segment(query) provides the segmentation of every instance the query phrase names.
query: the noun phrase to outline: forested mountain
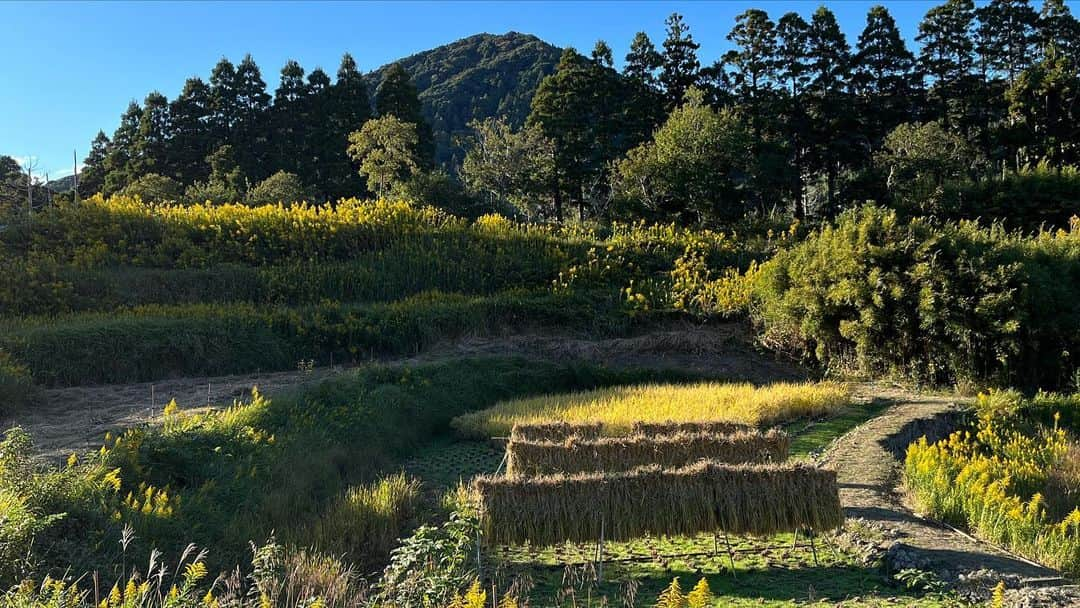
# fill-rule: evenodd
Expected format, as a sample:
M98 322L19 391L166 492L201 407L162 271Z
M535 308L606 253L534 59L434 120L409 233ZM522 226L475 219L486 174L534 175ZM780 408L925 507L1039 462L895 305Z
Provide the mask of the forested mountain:
M561 50L532 35L510 32L502 35L479 34L407 57L398 62L412 78L423 106L424 117L432 127L436 146L436 162L442 164L456 157L460 163L461 147L454 144L455 137L468 133L467 125L470 121L499 116L516 128L522 125L529 113L531 99L543 78L555 70ZM366 75L371 97L387 70L388 65Z

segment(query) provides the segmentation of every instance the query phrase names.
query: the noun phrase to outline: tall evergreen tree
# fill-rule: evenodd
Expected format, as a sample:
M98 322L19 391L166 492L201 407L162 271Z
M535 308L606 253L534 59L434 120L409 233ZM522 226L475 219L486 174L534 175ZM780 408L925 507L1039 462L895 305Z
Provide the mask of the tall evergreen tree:
M750 9L736 17L736 24L726 38L737 47L724 55L724 63L731 68L731 82L740 103L754 106L754 115L751 120L759 120L763 117L757 116L760 105L768 95L777 80L778 61L775 25L764 10Z
M352 169L347 152L349 133L359 130L372 115L367 85L352 56L347 53L342 58L334 83L331 88L326 121L330 128L328 146L329 155L326 161L328 177L325 187L327 195L332 198L363 194L363 179Z
M235 67L228 59L223 57L212 70L210 80L210 88L214 112L212 121L213 127L213 149L231 140L235 126L239 120L240 109L238 103L238 85Z
M858 38L857 51L854 61L852 82L860 100L860 118L875 151L879 148L886 134L901 123L913 120L918 109L916 100L921 80L915 69L915 57L907 48L892 16L884 6L877 5L868 11L866 26Z
M78 175L78 185L80 196L87 196L101 191L103 186L107 167L106 160L110 151L111 142L104 132L99 130L92 143L89 151L83 162L83 166Z
M180 94L170 105L173 134L169 147L169 153L177 180L184 184L190 184L207 178L209 172L204 159L214 147L213 126L214 106L210 87L200 78L188 78Z
M782 105L783 124L792 166L793 216L800 218L805 216L804 189L808 146L811 139L809 118L804 102L809 75L809 46L810 26L798 13L790 12L782 16L776 23L778 76L784 84L785 92Z
M145 98L136 138L133 148L131 163L130 178L137 178L150 173L155 173L172 178L174 168L168 154L171 132L171 123L168 100L161 93L154 91Z
M663 59L645 32L637 32L632 40L629 51L625 58L623 75L630 79L649 87L656 87L659 83L657 73L663 63Z
M602 40L598 40L596 43L592 52L592 60L600 66L608 68L612 68L614 64L612 50L608 44Z
M697 52L700 47L693 39L688 26L684 23L682 15L674 13L666 19L667 35L663 43L662 68L659 79L663 87L668 109L673 108L681 104L686 90L698 83L700 67Z
M266 85L260 70L249 53L236 68L236 94L237 118L231 143L238 152L238 160L242 172L254 180L260 180L271 173L267 165L269 160L268 113L270 106L270 96L266 91Z
M1038 28L1037 37L1041 53L1046 54L1048 48L1053 47L1074 65L1080 65L1080 22L1072 14L1064 0L1044 0L1038 21Z
M132 100L127 109L122 115L120 123L112 138L112 144L105 162L106 171L102 190L106 195L116 193L136 177L133 173L132 164L135 153L134 149L139 137L139 128L142 115L142 108L136 101Z
M984 76L1002 74L1011 83L1019 72L1031 65L1036 52L1038 43L1036 30L1038 15L1027 0L991 0L988 4L976 11L978 21L977 36L978 44L976 49L984 71Z
M858 126L851 111L850 78L851 57L850 49L833 13L824 7L819 7L812 17L807 40L808 73L807 96L812 124L812 162L826 175L826 214L836 213L836 184L840 170L857 155Z
M434 138L430 125L423 116L422 107L416 87L408 73L400 63L394 63L387 69L376 91L375 108L379 117L394 116L403 121L416 125L418 147L417 157L422 168L429 168L433 166L435 149Z
M308 76L306 96L304 102L303 117L305 128L305 137L304 154L301 160L299 177L304 183L313 185L321 191L328 177L329 168L326 163L332 154L333 140L333 127L328 119L331 108L331 82L329 76L320 68L315 68Z
M275 135L275 160L277 168L291 173L300 174L300 164L305 152L304 102L307 92L307 86L304 80L305 70L294 60L288 60L281 70L279 85L275 91L273 106L273 128Z
M918 62L931 81L929 97L938 107L938 117L948 126L962 126L966 112L966 106L971 96L971 79L974 67L974 49L972 33L975 10L973 0L947 0L944 4L930 9L920 23L916 39L922 46Z

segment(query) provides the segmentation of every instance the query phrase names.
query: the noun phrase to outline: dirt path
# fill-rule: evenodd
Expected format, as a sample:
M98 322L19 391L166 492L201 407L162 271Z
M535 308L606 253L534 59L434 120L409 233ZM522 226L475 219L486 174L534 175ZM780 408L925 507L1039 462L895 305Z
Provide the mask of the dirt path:
M764 355L753 348L742 324L701 325L680 323L657 328L633 336L607 339L588 339L579 337L527 334L465 338L441 344L416 357L382 362L420 362L465 356L518 355L557 361L582 360L618 367L673 367L708 374L714 378L762 383L780 380L805 380L805 372L792 365ZM181 409L229 406L235 399L245 398L256 385L265 396L341 373L349 368L318 368L308 372L295 371L167 380L149 383L79 387L44 390L40 404L0 420L0 430L19 425L29 431L43 457L58 461L73 453L99 447L106 432L159 420L164 406L173 398Z
M915 568L932 571L947 580L956 580L962 575L989 570L997 577L1019 586L1057 586L1068 583L1057 572L1012 555L948 528L914 515L898 490L901 480L901 458L907 445L925 434L932 441L946 436L950 429L950 418L956 415L960 407L953 398L917 394L878 385L862 385L856 391L856 398L863 400L885 400L892 404L883 414L854 429L836 441L823 456L824 463L837 470L841 489L841 499L849 519L855 518L885 535L881 548L887 550L886 559L892 569ZM1061 604L1059 595L1051 605L1076 605L1071 603ZM1068 597L1080 602L1080 595Z

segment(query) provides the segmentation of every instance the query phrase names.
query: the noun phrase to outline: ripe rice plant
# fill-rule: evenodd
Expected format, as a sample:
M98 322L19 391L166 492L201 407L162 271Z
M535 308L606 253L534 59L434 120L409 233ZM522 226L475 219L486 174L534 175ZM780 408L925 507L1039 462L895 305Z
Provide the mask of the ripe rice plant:
M760 387L747 383L702 382L691 384L652 384L513 400L501 403L491 408L459 417L452 424L462 435L478 438L507 435L515 424L558 421L571 423L602 422L604 434L613 436L629 434L637 423L702 422L724 422L761 427L774 425L795 418L817 416L834 412L849 403L849 389L845 385L832 382L808 383L776 383Z
M632 425L631 435L659 436L683 433L732 434L753 429L751 425L734 422L708 421L680 422L669 421L661 422L644 422L638 421Z
M564 441L527 441L511 440L507 446L507 475L537 475L627 471L642 466L681 467L703 460L733 464L756 463L779 463L787 459L790 442L788 434L775 428L766 432L754 430L730 434L702 433L682 433L654 436L637 435L626 437L587 439L573 437Z
M529 477L478 477L474 482L487 541L495 543L530 543L544 547L566 541L579 542L600 540L623 541L648 535L687 535L721 530L735 534L768 535L808 528L823 532L841 526L843 518L835 472L803 464L765 465L728 465L705 461L679 469L664 469L658 466L643 467L629 472Z

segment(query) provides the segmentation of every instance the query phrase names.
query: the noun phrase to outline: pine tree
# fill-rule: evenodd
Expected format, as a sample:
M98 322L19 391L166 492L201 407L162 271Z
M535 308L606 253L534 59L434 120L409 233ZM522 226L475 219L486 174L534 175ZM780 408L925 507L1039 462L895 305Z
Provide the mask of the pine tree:
M1027 0L991 0L990 3L976 11L978 21L977 36L978 44L976 48L984 71L984 76L1002 74L1011 83L1019 72L1031 65L1037 50L1037 35L1036 28L1038 17L1036 12Z
M281 70L279 85L275 91L273 106L273 128L275 136L275 163L277 168L292 173L301 174L300 163L306 152L305 129L303 111L307 88L304 78L305 70L294 60L288 60Z
M331 82L329 77L321 68L316 68L308 76L307 89L303 107L303 123L305 127L305 138L304 154L300 161L300 178L304 183L311 184L321 190L327 178L327 161L332 154L333 141L331 124L328 118L331 108Z
M781 107L786 138L792 166L793 215L800 219L805 216L804 187L808 146L811 138L809 118L803 103L809 75L809 42L810 26L798 13L790 12L782 16L776 23L778 76L784 83L785 93Z
M210 87L199 78L188 78L180 94L172 103L170 107L173 133L169 148L169 153L176 177L181 184L188 185L207 178L208 170L205 164L205 159L216 143L213 138L213 127L211 123L214 113L213 103Z
M974 65L974 46L972 40L972 30L974 22L974 5L972 0L948 0L945 4L932 8L920 23L916 40L922 44L919 63L923 70L931 79L929 97L939 106L938 115L948 127L963 121L966 111L964 106L970 96L971 78Z
M1016 161L1018 167L1044 160L1058 168L1080 162L1080 76L1071 60L1051 46L1045 57L1019 74L1007 93L1011 115L1017 122L1016 128L1022 135Z
M867 23L858 40L852 78L853 85L860 98L860 116L862 124L875 150L879 148L886 134L899 124L914 120L917 109L916 100L920 77L915 71L915 57L907 48L893 18L886 8L879 5L871 8L867 15Z
M259 68L249 53L236 68L236 94L237 118L231 143L238 152L240 166L242 171L253 179L260 180L271 172L267 165L270 159L269 140L267 133L269 125L267 120L270 107L270 96L266 91L266 86Z
M78 176L78 184L80 196L88 196L101 190L104 184L106 169L106 160L110 151L111 142L103 131L99 131L92 142L90 149L83 162L83 166Z
M214 113L212 122L213 126L213 149L232 140L235 126L239 119L240 110L238 104L238 85L235 67L229 60L223 57L215 66L211 72L210 85Z
M328 135L327 182L325 186L328 197L335 198L363 194L363 181L352 168L347 153L349 133L359 130L372 115L367 85L352 56L347 53L342 58L335 81L330 90L329 107L326 118L330 130Z
M171 134L171 125L168 100L161 93L154 91L145 98L136 137L133 146L129 178L136 178L152 173L172 177L174 168L167 153Z
M630 79L649 87L656 87L659 83L656 72L662 67L663 59L645 32L637 32L632 40L629 51L625 58L623 75Z
M812 17L807 40L808 74L807 95L812 127L811 162L826 175L826 216L836 212L836 183L840 171L857 153L858 125L853 116L849 83L851 60L850 49L833 13L824 7L819 7Z
M681 15L674 12L666 21L667 37L663 43L662 70L659 78L664 89L667 107L674 108L681 103L686 90L698 83L700 66L697 54L700 45L694 41Z
M726 38L737 47L724 55L724 63L733 70L730 82L737 92L737 97L741 103L755 105L769 92L776 81L778 64L775 25L769 18L767 12L757 9L750 9L736 17L736 24Z
M1056 48L1059 54L1067 58L1074 65L1080 65L1080 22L1071 13L1064 0L1044 0L1038 23L1037 37L1041 52L1045 55L1050 47Z
M102 192L107 195L115 193L132 181L135 177L132 172L132 162L135 152L134 148L138 139L140 122L142 115L142 107L132 99L127 109L122 115L120 123L113 136L109 153L105 160L105 166L106 170Z
M417 133L417 157L422 168L429 168L433 166L435 149L434 138L430 125L423 116L422 107L416 87L408 73L400 63L394 63L387 69L376 91L375 107L378 117L394 116L401 120L415 125Z
M596 43L592 52L592 60L599 65L608 68L613 68L613 54L609 45L604 40L598 40Z

